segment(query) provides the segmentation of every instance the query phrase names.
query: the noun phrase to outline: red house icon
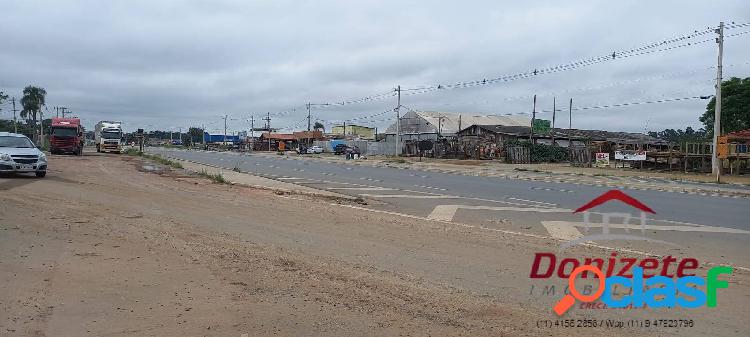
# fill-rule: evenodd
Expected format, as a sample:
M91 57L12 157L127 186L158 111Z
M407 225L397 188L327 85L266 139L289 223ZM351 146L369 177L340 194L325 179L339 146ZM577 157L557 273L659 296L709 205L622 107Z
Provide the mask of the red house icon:
M589 221L590 213L588 210L612 200L618 200L641 211L640 214L641 233L645 233L646 217L646 213L656 214L651 208L634 198L619 190L610 190L575 210L574 213L578 213L583 212L584 220L587 230L589 227ZM620 216L625 218L625 225L627 225L631 216L627 213L603 213L603 234L608 235L610 230L609 225L609 218L612 216ZM627 232L629 227L625 226Z

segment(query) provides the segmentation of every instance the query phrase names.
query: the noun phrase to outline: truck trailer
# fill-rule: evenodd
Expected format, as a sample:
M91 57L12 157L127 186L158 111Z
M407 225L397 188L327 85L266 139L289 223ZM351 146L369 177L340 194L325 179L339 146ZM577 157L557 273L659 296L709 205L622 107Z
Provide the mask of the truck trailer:
M95 140L97 152L112 152L121 153L124 145L122 126L122 122L106 121L101 121L96 124L95 133Z
M50 147L50 152L53 154L70 153L68 154L82 155L84 143L84 138L83 129L79 118L65 118L53 117L51 123L49 135Z

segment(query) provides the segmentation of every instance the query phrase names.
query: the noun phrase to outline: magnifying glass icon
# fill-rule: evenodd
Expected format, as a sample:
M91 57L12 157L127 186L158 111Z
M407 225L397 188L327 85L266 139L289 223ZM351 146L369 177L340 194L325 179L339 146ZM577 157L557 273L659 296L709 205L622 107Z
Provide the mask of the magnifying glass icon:
M552 308L559 317L566 312L575 303L576 299L582 302L592 302L601 296L605 289L605 277L602 271L597 267L590 265L585 265L577 267L573 270L569 277L569 294L566 295ZM577 275L585 271L589 271L594 273L599 279L599 285L597 290L594 294L586 296L579 293L575 286L575 282Z

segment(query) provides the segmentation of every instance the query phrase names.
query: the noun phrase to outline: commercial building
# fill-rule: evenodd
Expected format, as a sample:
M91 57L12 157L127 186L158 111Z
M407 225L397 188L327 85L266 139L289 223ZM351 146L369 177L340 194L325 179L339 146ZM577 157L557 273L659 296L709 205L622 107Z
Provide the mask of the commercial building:
M375 139L376 129L374 128L368 127L352 124L348 124L344 125L336 125L331 128L330 134L336 136L340 136L356 138L362 139L373 140Z

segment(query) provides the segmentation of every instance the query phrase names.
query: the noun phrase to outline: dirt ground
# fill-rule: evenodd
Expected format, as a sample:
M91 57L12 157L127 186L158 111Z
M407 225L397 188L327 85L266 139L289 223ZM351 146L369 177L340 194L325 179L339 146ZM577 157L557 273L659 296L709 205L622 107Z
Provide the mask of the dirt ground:
M581 335L581 329L539 329L538 320L555 319L549 308L554 299L528 297L528 266L533 252L550 250L557 243L541 238L527 238L487 233L388 214L363 211L359 205L338 204L305 196L277 194L272 191L220 184L180 171L162 171L158 166L146 165L137 157L90 154L80 157L51 156L49 175L43 179L28 177L0 178L0 335L23 336L312 336L518 336ZM656 335L746 335L741 320L747 318L748 276L739 274L726 294L720 312L701 313L698 330L585 330L586 335L616 335L632 333ZM589 257L594 251L583 247L575 253Z

